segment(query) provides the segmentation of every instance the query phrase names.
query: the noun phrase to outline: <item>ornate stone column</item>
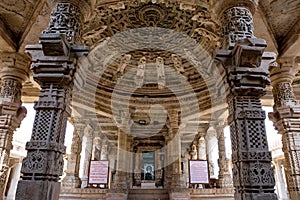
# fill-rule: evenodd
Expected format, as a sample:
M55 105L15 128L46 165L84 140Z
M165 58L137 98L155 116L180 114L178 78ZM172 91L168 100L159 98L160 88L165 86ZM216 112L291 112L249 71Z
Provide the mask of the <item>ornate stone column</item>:
M71 3L57 3L51 14L51 19L48 28L39 36L40 44L34 45L28 45L26 48L32 57L31 69L35 72L33 78L40 84L41 88L39 99L35 104L36 115L34 121L31 139L26 145L27 155L23 162L21 173L23 178L19 182L16 197L17 200L23 200L27 199L34 200L58 200L60 191L60 184L59 180L63 169L63 155L65 152L64 142L67 119L70 115L71 110L69 104L73 82L74 73L76 69L76 64L77 58L87 52L87 47L72 45L81 39L79 37L83 16L79 8ZM83 5L82 9L89 6Z
M14 200L18 182L20 176L21 164L22 164L20 159L19 162L15 163L15 165L13 171L13 176L12 181L9 188L7 195L6 200Z
M228 164L229 166L229 160L226 156L225 138L224 135L224 125L220 125L216 126L216 129L218 141L219 157L218 161L219 167L218 186L221 188L233 188L233 184L232 179L230 174Z
M121 114L119 121L120 121L118 128L118 138L117 159L117 164L116 169L115 182L113 188L109 193L108 191L106 198L109 200L123 200L127 199L127 196L129 187L128 182L129 184L128 178L130 161L131 157L129 150L130 149L129 138L128 133L130 133L131 124L132 122L129 114L125 112L122 111Z
M178 113L176 110L171 110L173 111L169 111L170 122L171 138L169 138L168 146L169 148L167 149L171 151L170 152L169 157L170 155L173 162L172 165L172 175L171 188L175 189L176 188L181 188L180 180L181 170L181 148L180 135L178 132L179 130Z
M273 107L273 112L269 114L269 118L273 121L275 127L282 136L283 150L285 157L285 171L287 182L288 189L290 196L292 200L296 199L300 199L300 131L299 127L300 125L300 105L294 94L292 86L293 78L300 68L296 68L295 60L292 58L284 58L279 59L280 65L279 67L270 67L271 77L271 83L274 89L272 90L275 103Z
M81 180L79 177L80 162L82 147L82 141L84 126L86 125L76 123L76 126L74 123L74 129L72 142L71 149L71 153L68 158L67 169L66 175L62 182L62 186L65 188L80 188L81 186Z
M84 129L83 131L85 139L85 140L82 144L82 146L84 150L83 165L83 173L81 179L82 185L81 183L81 188L85 188L88 187L88 176L89 172L90 162L92 160L93 142L94 134L94 130L90 124L87 124Z
M118 133L118 143L117 162L117 166L115 182L115 189L122 189L127 190L127 163L126 159L129 159L126 157L127 151L127 133L123 131L123 130L119 128Z
M272 156L268 148L264 122L265 118L265 113L262 109L260 98L266 93L265 87L270 83L267 70L265 68L271 63L267 63L275 57L269 54L262 55L266 46L266 42L262 39L254 38L253 34L252 15L247 6L253 1L243 1L244 7L227 7L223 14L224 38L229 38L233 41L227 43L230 50L220 50L217 54L217 60L221 61L223 66L219 69L223 71L223 81L226 86L227 100L229 112L228 121L230 127L232 147L233 177L233 182L235 189L235 199L240 200L265 199L272 200L278 198L274 192L275 181L273 169L271 165ZM237 35L236 30L239 33L245 31L245 36ZM228 1L235 5L241 3L238 1Z
M217 143L217 135L216 131L213 126L210 126L205 137L206 144L207 160L208 158L209 168L210 178L217 179L217 159L214 153L217 152L216 149L218 147Z
M13 135L14 131L19 127L21 122L26 115L26 108L21 106L21 96L22 82L26 80L29 74L27 73L29 61L27 57L17 53L1 53L1 64L3 68L0 72L1 83L0 98L0 192L1 197L3 197L5 190L7 179L8 178L10 150L14 147L12 145Z

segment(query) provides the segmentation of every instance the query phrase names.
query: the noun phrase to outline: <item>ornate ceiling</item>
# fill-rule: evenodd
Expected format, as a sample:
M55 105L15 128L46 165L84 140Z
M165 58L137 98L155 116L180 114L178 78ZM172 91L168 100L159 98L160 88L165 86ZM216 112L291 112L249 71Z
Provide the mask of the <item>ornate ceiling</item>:
M189 110L189 114L182 112L183 119L189 123L190 128L200 122L200 132L206 128L212 117L210 111L223 112L225 107L224 98L217 95L221 93L215 88L220 80L218 69L212 67L211 57L214 50L220 47L221 30L217 5L227 4L234 1L228 0L127 0L120 1L110 0L96 0L89 3L91 7L89 14L86 14L82 32L82 43L90 47L91 53L87 58L80 61L80 67L79 71L82 76L77 78L76 83L79 87L75 90L79 95L75 95L73 99L77 100L73 105L79 113L96 111L98 118L102 120L107 133L112 138L116 137L116 130L114 112L119 116L120 108L128 107L134 121L145 120L148 124L149 110L159 113L161 109L150 107L154 103L162 105L165 110L174 109L180 110L179 105L181 100L194 104L191 99L195 100L196 107ZM0 52L25 52L25 45L38 43L39 34L46 29L50 19L50 14L54 1L38 0L1 0L0 5ZM254 36L266 39L268 44L267 50L275 52L281 56L300 56L300 38L300 0L260 0L254 18ZM31 79L24 84L23 101L32 102L38 95L38 85ZM141 89L136 87L137 68L145 58L144 85ZM159 84L155 83L159 75L156 68L161 61L166 67L164 71L165 75ZM194 136L195 132L192 127L191 130L185 129L183 134L188 136L182 139L188 141ZM265 103L271 105L272 96L269 89ZM85 11L90 10L84 3ZM189 90L193 91L194 95L188 94ZM241 4L249 1L241 0Z

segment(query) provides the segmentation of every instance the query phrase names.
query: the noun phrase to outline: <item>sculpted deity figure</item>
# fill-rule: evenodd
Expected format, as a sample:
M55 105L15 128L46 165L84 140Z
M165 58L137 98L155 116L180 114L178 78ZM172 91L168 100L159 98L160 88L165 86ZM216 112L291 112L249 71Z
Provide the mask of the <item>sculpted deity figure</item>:
M172 60L174 64L174 66L178 73L183 73L184 71L183 64L182 66L182 61L181 57L175 54L173 54L171 55L172 59Z
M146 57L144 56L139 60L138 64L136 77L135 81L137 86L141 86L143 85L144 77L146 62Z
M192 147L191 153L190 153L192 157L192 160L196 160L198 156L197 148L195 144L193 144Z
M131 55L129 54L125 54L122 58L120 65L117 70L117 74L118 72L122 74L123 74L126 67L129 63L131 59Z
M164 65L164 61L162 57L157 57L156 60L157 75L158 87L160 89L162 89L165 85L165 76Z
M165 76L164 67L164 61L162 57L157 57L156 60L157 74L159 79L162 78L166 77Z

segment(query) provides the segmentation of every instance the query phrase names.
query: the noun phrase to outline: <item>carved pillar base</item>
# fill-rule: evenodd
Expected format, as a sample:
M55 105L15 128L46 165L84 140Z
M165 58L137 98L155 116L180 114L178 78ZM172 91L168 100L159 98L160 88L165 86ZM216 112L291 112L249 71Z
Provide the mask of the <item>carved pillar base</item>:
M219 175L219 179L217 183L218 185L218 187L223 188L233 188L233 182L231 177L229 173L228 174L224 173L221 178Z
M80 178L73 175L68 175L63 179L62 183L62 187L67 188L79 188L81 187L81 183L82 183Z
M32 199L39 200L55 200L59 199L60 189L60 184L59 182L49 181L35 181L27 180L23 180L18 183L18 186L16 196L21 197L22 197L22 200L34 200ZM32 192L29 192L29 187Z

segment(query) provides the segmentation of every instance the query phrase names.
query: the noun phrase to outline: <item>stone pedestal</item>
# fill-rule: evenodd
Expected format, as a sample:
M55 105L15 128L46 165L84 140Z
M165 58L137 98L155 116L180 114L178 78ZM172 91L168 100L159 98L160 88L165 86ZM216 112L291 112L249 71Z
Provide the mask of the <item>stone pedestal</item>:
M23 181L19 181L18 185L17 196L16 194L16 199L25 200L40 200L44 199L51 200L55 200L59 199L60 189L60 184L59 182L49 181L45 180L45 181L40 180L36 181L26 180L21 180Z

